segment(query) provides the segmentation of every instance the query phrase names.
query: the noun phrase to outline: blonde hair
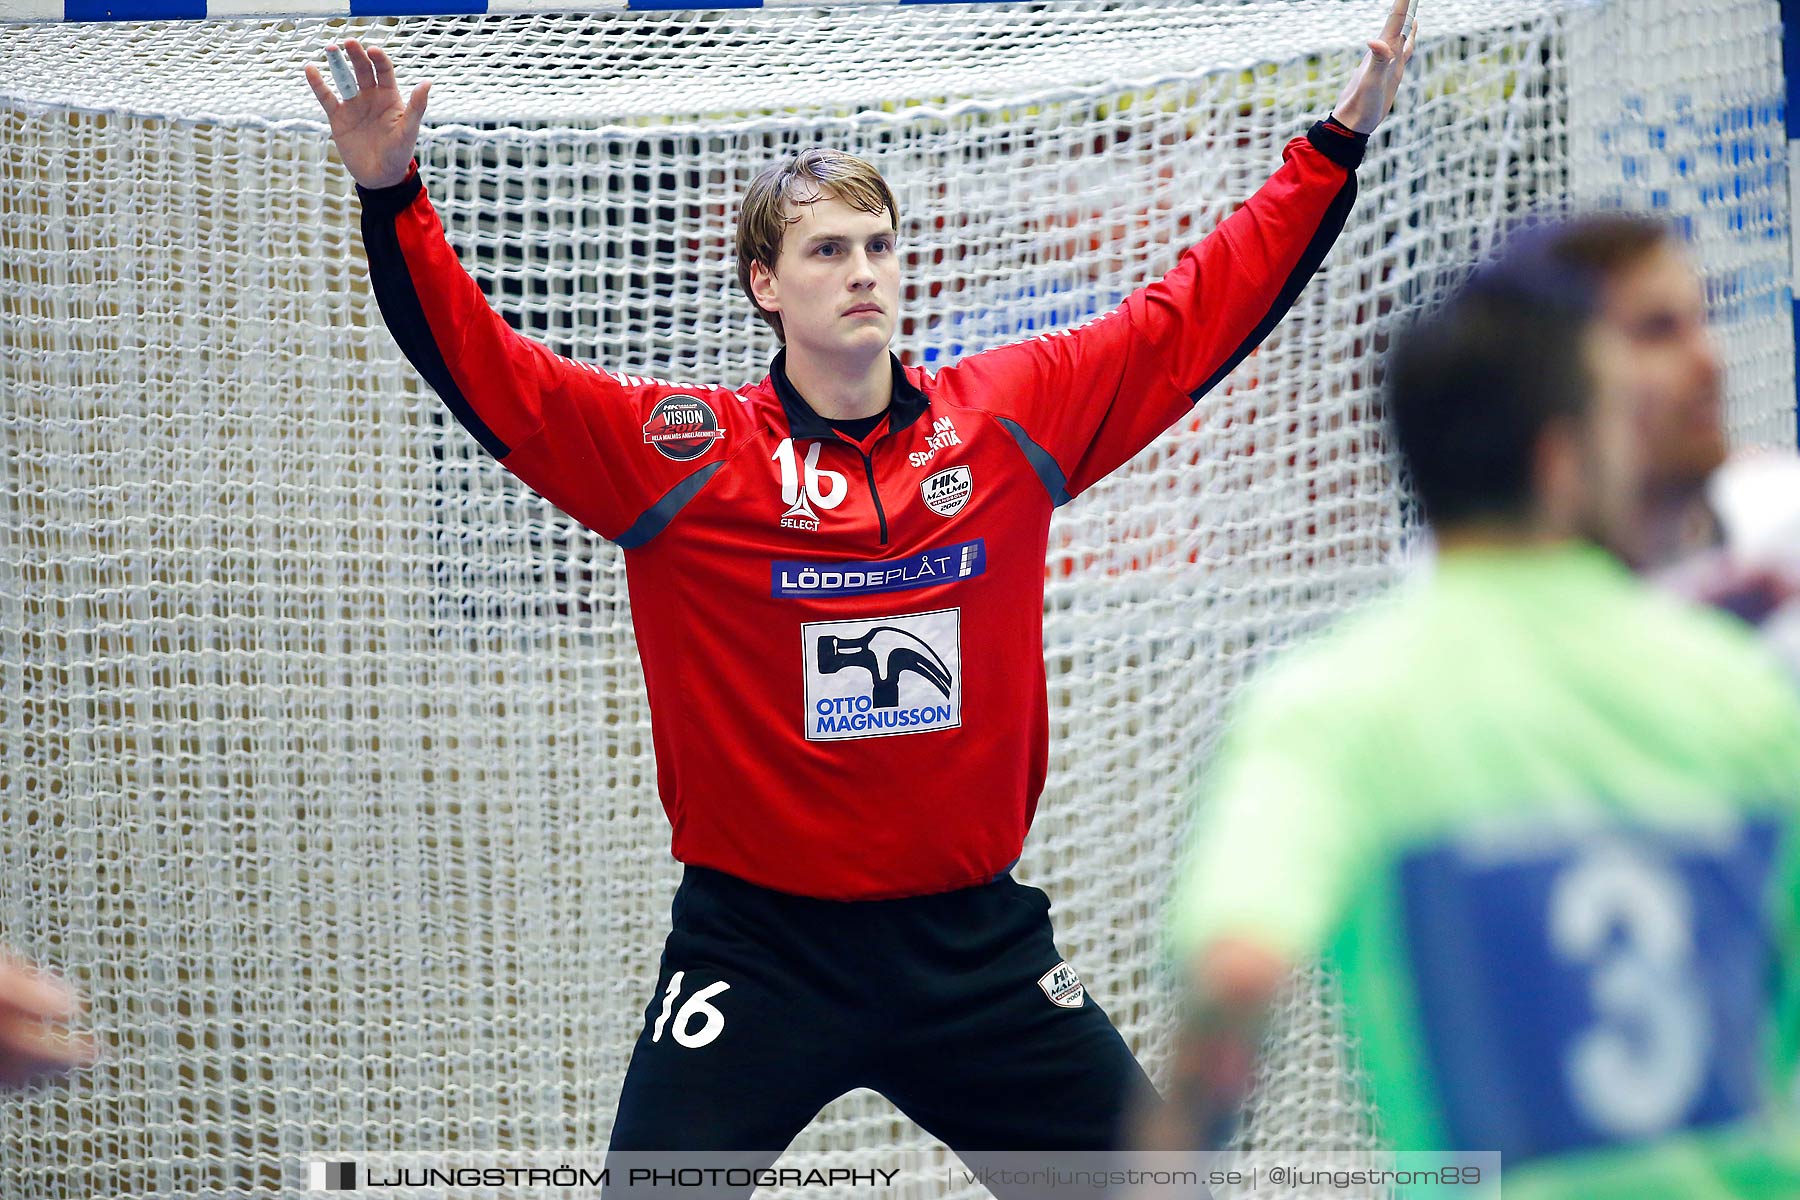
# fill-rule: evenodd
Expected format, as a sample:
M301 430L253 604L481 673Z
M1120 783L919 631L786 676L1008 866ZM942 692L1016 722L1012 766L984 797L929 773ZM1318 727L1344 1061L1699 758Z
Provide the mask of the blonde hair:
M741 203L736 230L737 273L740 286L762 319L785 341L781 317L757 304L751 285L751 265L758 262L774 272L786 227L799 219L785 208L790 204L809 204L830 196L861 211L876 214L887 211L897 230L898 209L891 189L874 166L848 153L823 147L810 147L764 168L751 182Z

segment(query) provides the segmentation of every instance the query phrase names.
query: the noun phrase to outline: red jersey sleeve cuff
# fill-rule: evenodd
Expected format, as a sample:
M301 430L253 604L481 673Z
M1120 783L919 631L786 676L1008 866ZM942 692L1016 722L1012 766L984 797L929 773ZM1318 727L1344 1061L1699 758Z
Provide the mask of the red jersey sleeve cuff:
M406 177L399 183L386 187L370 189L357 184L356 190L366 213L377 216L390 217L396 216L410 205L423 189L416 159L410 166Z
M1312 145L1329 160L1353 172L1363 159L1369 139L1368 134L1359 134L1337 121L1334 116L1314 123L1306 136Z

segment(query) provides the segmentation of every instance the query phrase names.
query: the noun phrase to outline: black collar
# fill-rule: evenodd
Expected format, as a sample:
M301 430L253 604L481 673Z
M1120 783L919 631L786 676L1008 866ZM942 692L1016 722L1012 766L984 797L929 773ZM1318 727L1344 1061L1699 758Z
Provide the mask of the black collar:
M777 354L770 367L770 376L787 418L790 437L797 439L833 439L839 436L828 421L820 416L796 390L785 373L785 349ZM900 432L919 418L926 410L928 403L925 394L908 379L898 357L890 352L893 385L891 402L888 409L890 434Z

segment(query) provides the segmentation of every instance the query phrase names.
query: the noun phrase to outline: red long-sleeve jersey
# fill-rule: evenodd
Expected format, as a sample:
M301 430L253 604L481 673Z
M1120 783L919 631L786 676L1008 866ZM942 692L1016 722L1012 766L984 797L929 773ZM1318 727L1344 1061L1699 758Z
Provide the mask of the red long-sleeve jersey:
M1041 624L1051 512L1136 454L1231 370L1285 313L1344 225L1363 142L1324 122L1289 144L1277 174L1164 276L1084 326L973 355L933 373L895 361L889 415L861 444L840 435L792 389L778 356L769 377L744 387L682 386L624 375L561 357L512 330L460 264L415 173L395 188L363 192L365 242L378 303L400 347L464 425L507 469L573 518L622 546L653 725L658 784L677 858L785 892L841 900L926 894L989 881L1017 860L1045 779L1048 730Z

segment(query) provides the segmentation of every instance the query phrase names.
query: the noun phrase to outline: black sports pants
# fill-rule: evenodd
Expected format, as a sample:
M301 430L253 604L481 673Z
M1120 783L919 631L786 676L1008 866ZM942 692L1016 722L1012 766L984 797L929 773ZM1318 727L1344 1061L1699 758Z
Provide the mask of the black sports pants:
M1081 989L1054 946L1045 894L1005 876L987 884L937 895L863 902L817 900L770 891L721 872L689 866L678 889L657 985L625 1079L610 1151L733 1151L759 1166L773 1161L826 1103L859 1086L877 1091L955 1151L1103 1151L1116 1145L1127 1112L1155 1097L1152 1085L1099 1005Z

